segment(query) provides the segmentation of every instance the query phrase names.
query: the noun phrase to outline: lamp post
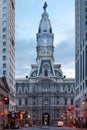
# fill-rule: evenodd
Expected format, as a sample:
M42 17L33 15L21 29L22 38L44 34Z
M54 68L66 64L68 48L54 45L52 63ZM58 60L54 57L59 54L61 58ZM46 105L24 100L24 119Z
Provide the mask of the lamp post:
M83 100L84 110L85 122L85 126L87 129L87 95L85 93L85 99Z

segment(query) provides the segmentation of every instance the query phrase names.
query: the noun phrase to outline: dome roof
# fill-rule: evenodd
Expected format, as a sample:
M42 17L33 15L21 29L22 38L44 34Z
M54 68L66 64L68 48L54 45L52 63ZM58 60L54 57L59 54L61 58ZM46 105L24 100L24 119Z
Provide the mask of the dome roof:
M43 9L44 7L44 12L43 12L41 21L40 21L38 33L52 33L51 23L50 22L48 13L46 11L46 7L48 6L44 5ZM46 4L46 3L45 2L45 4Z

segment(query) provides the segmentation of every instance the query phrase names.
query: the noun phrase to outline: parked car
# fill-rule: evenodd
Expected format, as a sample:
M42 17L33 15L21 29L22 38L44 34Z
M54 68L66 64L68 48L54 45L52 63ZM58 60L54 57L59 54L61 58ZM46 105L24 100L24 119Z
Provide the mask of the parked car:
M69 127L73 127L73 123L71 121L69 124Z
M59 127L63 127L64 125L63 121L58 121L57 126Z
M25 126L26 128L30 126L26 123Z
M17 125L15 125L10 127L13 129L18 129L20 127Z

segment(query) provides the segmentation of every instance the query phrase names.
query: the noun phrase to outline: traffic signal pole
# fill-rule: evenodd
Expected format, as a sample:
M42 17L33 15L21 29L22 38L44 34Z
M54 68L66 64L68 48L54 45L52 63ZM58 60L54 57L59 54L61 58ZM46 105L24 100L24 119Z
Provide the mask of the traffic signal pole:
M2 123L3 129L5 126L5 109L4 111L5 107L4 109L5 105L9 105L9 98L7 97L3 97L2 101L3 100L2 112L3 110L2 115L2 121L3 125Z
M4 120L4 97L3 99L3 113L2 117L3 127L4 128L5 121Z

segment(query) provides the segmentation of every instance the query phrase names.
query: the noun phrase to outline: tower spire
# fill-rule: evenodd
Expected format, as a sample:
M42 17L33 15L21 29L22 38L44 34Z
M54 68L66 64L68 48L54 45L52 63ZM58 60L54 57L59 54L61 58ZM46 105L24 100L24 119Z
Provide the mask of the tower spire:
M43 8L45 12L47 7L47 5L48 7L47 2L45 2Z

